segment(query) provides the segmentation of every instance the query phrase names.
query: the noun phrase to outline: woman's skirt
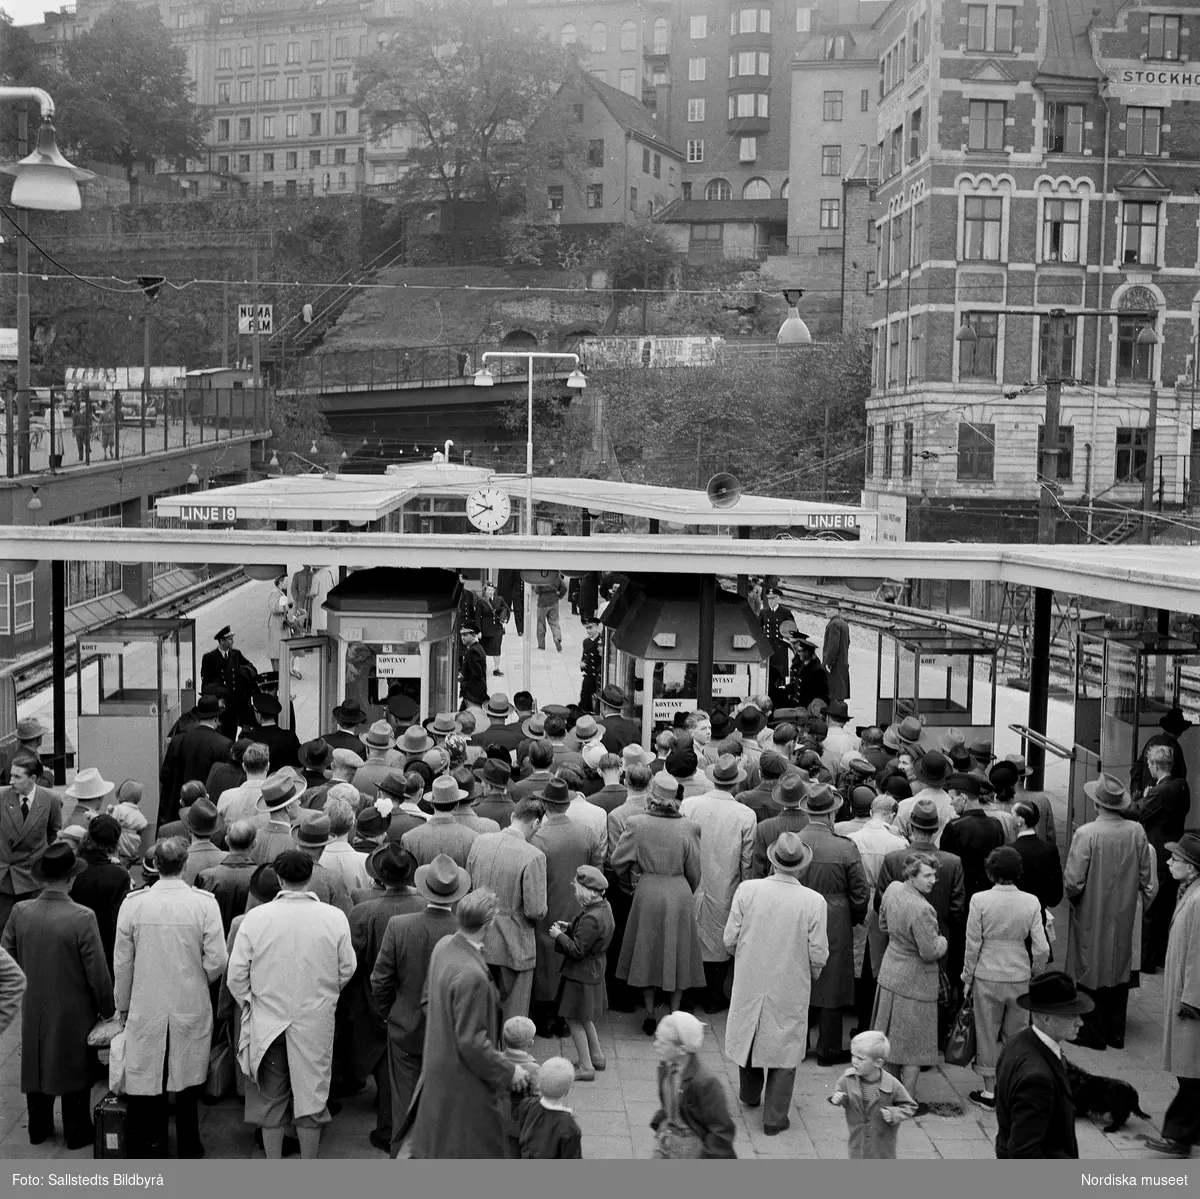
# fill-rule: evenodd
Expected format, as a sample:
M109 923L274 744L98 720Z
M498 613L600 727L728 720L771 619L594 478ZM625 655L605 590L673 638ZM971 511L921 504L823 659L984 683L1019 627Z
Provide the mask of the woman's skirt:
M936 1065L938 1061L937 1030L937 1003L935 999L915 999L897 994L880 984L877 988L871 1024L872 1028L885 1034L891 1043L890 1062L897 1065L913 1066Z
M608 1007L605 983L603 978L597 983L591 984L569 979L561 978L557 1001L558 1006L557 1013L560 1018L581 1023L592 1023L606 1012Z

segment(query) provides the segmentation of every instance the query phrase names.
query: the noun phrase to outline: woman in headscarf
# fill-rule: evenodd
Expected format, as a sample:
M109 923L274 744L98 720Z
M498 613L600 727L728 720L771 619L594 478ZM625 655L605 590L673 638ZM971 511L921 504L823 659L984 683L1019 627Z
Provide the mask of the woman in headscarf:
M650 1122L656 1136L653 1157L669 1159L694 1158L736 1158L733 1142L736 1132L723 1082L702 1069L698 1057L704 1035L704 1025L689 1013L674 1011L658 1024L655 1036L655 1050L659 1061L657 1078L660 1107Z
M678 1012L684 989L704 986L703 960L693 896L701 881L700 826L679 814L683 787L674 776L663 771L654 776L646 800L646 816L633 815L610 858L611 869L622 884L633 888L633 898L617 968L617 977L642 990L645 1013L642 1031L654 1036L657 1025L654 1014L657 989L670 993L670 1012Z

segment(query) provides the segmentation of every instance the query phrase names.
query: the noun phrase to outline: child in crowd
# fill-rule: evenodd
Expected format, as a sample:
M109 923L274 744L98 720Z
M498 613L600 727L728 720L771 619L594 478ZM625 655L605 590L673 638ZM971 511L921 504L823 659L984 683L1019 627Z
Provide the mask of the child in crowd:
M575 1066L565 1058L553 1057L542 1063L539 1075L541 1097L530 1095L520 1100L518 1109L519 1155L522 1159L582 1159L580 1129L566 1101L575 1078Z
M917 1105L898 1079L882 1068L892 1050L887 1037L879 1031L869 1030L851 1039L851 1067L840 1078L828 1102L844 1109L849 1132L849 1159L895 1159L898 1124L916 1114Z
M508 1060L524 1069L529 1078L529 1088L527 1092L512 1096L508 1132L511 1157L520 1157L518 1110L525 1096L539 1096L539 1064L531 1052L536 1036L536 1027L533 1021L527 1017L514 1017L505 1021L502 1031L503 1051Z
M594 1021L608 1009L605 985L606 951L614 935L615 925L612 910L605 897L608 884L604 874L596 867L581 864L575 874L574 893L583 910L569 923L557 920L549 930L554 939L556 952L565 955L558 997L558 1015L567 1021L578 1057L574 1078L583 1081L594 1081L596 1070L605 1070L606 1060L601 1050Z

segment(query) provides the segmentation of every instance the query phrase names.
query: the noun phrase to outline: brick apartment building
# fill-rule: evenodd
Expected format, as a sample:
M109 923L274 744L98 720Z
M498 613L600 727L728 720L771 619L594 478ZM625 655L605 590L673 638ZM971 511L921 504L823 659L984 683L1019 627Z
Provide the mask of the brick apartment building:
M1152 471L1154 497L1167 511L1194 498L1196 342L1200 328L1200 194L1195 186L1200 153L1200 75L1187 64L1200 55L1200 2L1120 4L1117 0L1020 0L1015 3L896 0L876 26L879 48L877 271L873 313L874 369L866 449L867 495L903 497L920 511L921 538L1032 539L1036 534L1039 446L1044 413L1050 309L1066 310L1059 462L1054 487L1061 499L1060 539L1084 539L1141 508L1145 473ZM1151 454L1151 400L1158 406Z

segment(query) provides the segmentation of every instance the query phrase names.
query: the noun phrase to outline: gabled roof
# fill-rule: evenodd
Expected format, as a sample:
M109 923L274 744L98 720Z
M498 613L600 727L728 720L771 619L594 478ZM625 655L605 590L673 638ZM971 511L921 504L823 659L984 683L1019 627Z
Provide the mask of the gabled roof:
M679 200L666 207L655 219L668 223L719 223L723 222L754 223L759 222L786 223L788 202L785 198L766 200Z
M832 65L838 62L849 62L876 61L878 57L879 38L870 24L822 26L819 32L813 33L807 42L794 56L794 63L828 62ZM831 60L825 58L825 39L830 36L845 36L845 54L843 59Z
M1100 25L1112 25L1117 11L1127 0L1054 0L1044 7L1047 23L1047 55L1039 66L1038 82L1043 85L1056 79L1069 80L1098 81L1101 76L1092 57L1089 30L1093 21Z
M624 129L638 138L659 148L682 161L685 154L666 140L649 110L636 98L595 78L589 74L582 74L582 78L586 86L591 88L617 123Z

